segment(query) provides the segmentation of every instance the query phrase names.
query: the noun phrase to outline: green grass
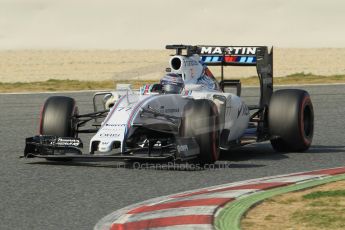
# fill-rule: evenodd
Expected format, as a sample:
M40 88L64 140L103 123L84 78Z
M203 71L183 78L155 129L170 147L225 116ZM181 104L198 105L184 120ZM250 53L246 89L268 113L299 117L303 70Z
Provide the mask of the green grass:
M277 83L281 82L282 83L287 82L296 83L294 84L303 83L336 83L337 81L341 82L345 82L345 75L335 75L329 76L315 75L311 73L307 73L301 72L303 73L297 73L289 75L285 77L279 78L275 78L275 82Z
M117 83L128 83L132 84L135 89L140 87L141 85L153 83L159 80L124 80L114 81L112 80L94 81L64 80L50 79L50 80L38 82L18 82L10 83L0 82L0 92L19 92L28 91L32 92L43 91L64 91L87 90L91 90L114 89ZM329 83L345 83L345 75L322 76L309 73L294 73L296 74L289 75L285 77L274 77L274 85L297 84L306 84ZM242 85L255 86L259 84L258 77L254 76L255 77L241 78Z
M297 225L298 225L302 224L311 228L316 228L333 229L338 228L344 229L345 227L345 219L344 210L335 208L327 207L329 208L317 208L310 210L303 210L293 213L292 217L291 217L293 221L297 223Z
M307 194L302 197L305 199L316 199L323 198L340 197L344 197L345 199L345 190L334 190L332 191L318 191Z
M229 203L217 214L215 221L215 229L266 229L267 226L271 226L271 223L275 223L277 228L275 229L287 229L286 226L294 226L290 229L299 229L298 227L305 229L307 225L311 229L345 229L345 199L337 197L322 198L315 200L309 200L301 198L303 195L291 197L290 192L302 191L311 188L329 183L344 180L345 178L345 174L339 175L311 181L273 189L243 197ZM290 204L280 204L278 210L272 209L274 212L267 211L267 206L266 209L265 216L259 220L251 219L247 219L246 216L249 209L254 207L260 209L260 202L269 199L268 205L270 203L277 202L274 197L284 194L289 198L287 203L292 203ZM289 216L285 216L288 218L287 222L275 222L280 217L279 209L291 210ZM300 205L296 206L295 202L303 202L303 207L301 208L294 209L294 207L300 207ZM318 200L323 202L313 206L307 205ZM321 206L325 203L331 204L329 206ZM338 186L342 186L340 181ZM319 219L315 216L319 214ZM337 189L333 187L332 191ZM242 219L242 228L240 225ZM306 212L310 210L314 212ZM313 191L308 192L312 193Z
M153 83L154 81L124 81L120 81L118 82L110 80L100 81L90 81L68 80L70 79L64 80L50 79L50 80L39 82L20 82L8 83L0 82L0 92L19 92L28 91L32 92L43 91L64 91L87 90L94 90L111 89L115 89L116 83L128 83L133 84L133 88L138 88L142 85L146 83Z
M311 73L307 73L301 72L303 73L296 73L282 77L275 77L274 80L274 84L276 85L297 84L310 84L329 83L345 83L345 75L336 75L328 76L316 75ZM241 81L243 84L252 85L257 85L258 83L258 77L254 76L247 78L242 78Z
M301 224L308 226L312 228L325 228L330 229L341 228L345 228L345 215L343 203L345 199L345 190L331 190L329 191L315 191L302 196L302 203L303 201L307 202L304 208L293 213L291 217L296 223Z
M265 218L263 218L267 221L270 221L276 217L277 216L273 215L269 214L270 215L265 216Z
M316 200L316 201L309 203L308 206L313 207L322 207L329 206L329 203L328 203L324 201Z

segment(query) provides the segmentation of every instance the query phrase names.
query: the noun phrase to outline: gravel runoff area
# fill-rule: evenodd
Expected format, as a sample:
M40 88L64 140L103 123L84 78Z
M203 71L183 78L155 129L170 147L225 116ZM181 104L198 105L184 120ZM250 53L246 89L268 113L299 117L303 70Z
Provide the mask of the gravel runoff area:
M93 81L94 80L125 79L129 80L144 79L158 79L163 75L168 63L172 51L162 50L10 50L8 51L0 51L0 82L22 82L45 81L49 79L64 79ZM345 48L317 48L313 49L281 48L274 48L274 68L275 76L279 77L302 72L325 76L338 75L345 75L345 70L343 60L345 60ZM225 74L230 77L247 77L256 75L256 69L251 67L235 68L230 67L225 69ZM220 67L211 67L212 70L216 76L220 75Z

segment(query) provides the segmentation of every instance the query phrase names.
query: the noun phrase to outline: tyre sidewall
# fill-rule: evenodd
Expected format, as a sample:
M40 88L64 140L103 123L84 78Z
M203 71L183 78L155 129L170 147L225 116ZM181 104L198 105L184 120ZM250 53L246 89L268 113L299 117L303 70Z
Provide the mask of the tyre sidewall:
M75 101L73 98L61 96L54 96L47 99L42 109L40 121L40 135L50 135L64 137L76 137L76 124L74 121L73 116L78 114L78 109Z
M269 129L272 140L272 144L275 149L288 151L292 150L297 151L303 151L309 148L311 144L313 135L313 108L309 94L305 90L289 89L284 90L279 90L274 93L272 97L269 109ZM305 125L309 126L309 135L306 135L305 130ZM306 124L304 120L305 115L309 115L307 121L312 123ZM307 111L309 114L303 114Z
M185 137L194 137L199 144L200 152L199 158L197 159L198 163L205 164L211 164L218 160L219 156L219 129L218 131L219 118L216 106L211 102L207 100L196 100L192 101L186 105L184 115L181 135Z

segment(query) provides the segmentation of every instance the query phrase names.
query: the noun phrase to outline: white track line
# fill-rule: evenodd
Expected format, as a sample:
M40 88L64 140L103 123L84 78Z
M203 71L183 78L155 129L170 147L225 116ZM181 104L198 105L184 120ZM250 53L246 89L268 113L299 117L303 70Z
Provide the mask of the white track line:
M18 92L4 93L0 93L0 95L31 95L38 94L36 95L45 94L60 94L77 93L86 93L99 92L103 92L116 91L116 89L101 89L97 90L85 90L67 91L52 91L34 92Z
M130 222L134 222L144 220L160 218L169 217L181 216L194 215L213 215L214 211L218 206L219 205L215 205L211 206L196 206L190 207L172 208L161 210L146 212L131 214L126 214L122 216L117 220L112 223L116 224L121 224Z
M164 227L154 228L150 228L153 230L208 230L213 229L213 225L211 224L194 224L190 225L180 225Z
M170 201L182 201L191 200L202 199L221 198L235 198L243 195L252 193L258 191L258 189L239 189L237 190L233 190L221 191L219 192L210 190L209 192L202 194L188 196L179 198L175 198Z

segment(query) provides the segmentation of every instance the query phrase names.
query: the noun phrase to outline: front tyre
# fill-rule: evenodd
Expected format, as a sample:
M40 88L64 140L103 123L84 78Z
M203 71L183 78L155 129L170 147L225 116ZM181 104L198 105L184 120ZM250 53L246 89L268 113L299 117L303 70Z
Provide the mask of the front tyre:
M194 137L199 145L200 153L197 162L203 165L206 164L212 164L219 159L219 125L218 114L216 106L211 102L207 100L195 100L187 104L185 108L183 121L182 124L182 136L187 137Z
M62 96L52 96L47 99L43 105L41 113L39 131L41 135L50 135L60 137L71 137L73 138L77 136L77 125L74 116L78 114L78 109L75 101L73 98ZM51 161L66 162L71 160L67 158L54 159L46 158L46 160ZM59 150L54 151L59 153Z
M75 120L74 116L78 114L78 109L75 101L73 98L62 96L52 96L47 99L42 109L40 121L40 135L49 135L61 137L75 137L77 133L76 130L77 129Z
M309 95L307 91L296 89L285 89L276 91L273 94L270 102L268 115L269 131L271 138L271 144L274 150L278 152L288 152L292 151L299 152L306 151L310 146L312 142L314 129L314 117L313 106Z

